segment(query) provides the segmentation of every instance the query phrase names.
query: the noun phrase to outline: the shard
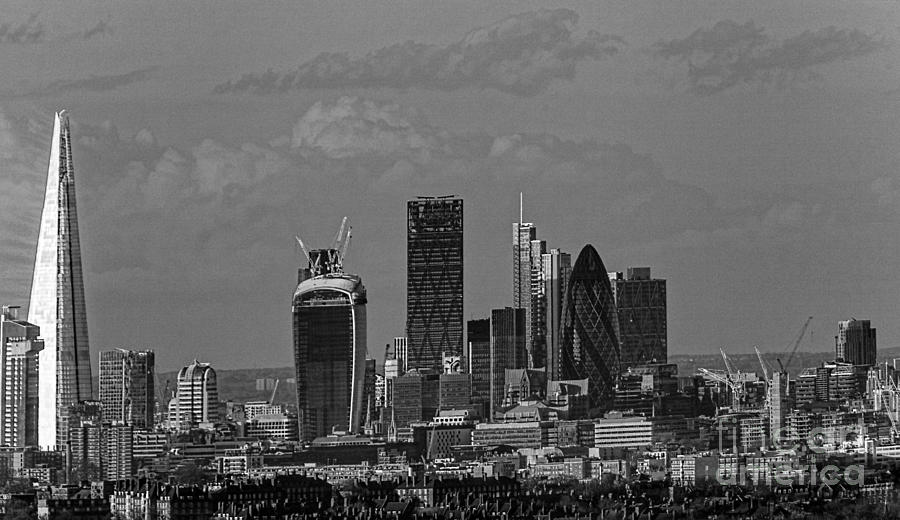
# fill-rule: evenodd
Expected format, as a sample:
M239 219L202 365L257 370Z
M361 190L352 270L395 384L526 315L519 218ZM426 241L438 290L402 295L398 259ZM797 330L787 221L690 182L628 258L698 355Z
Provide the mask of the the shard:
M39 356L39 379L38 444L44 447L55 447L65 444L67 411L70 405L93 397L90 356L75 191L75 183L68 115L63 111L55 115L49 161L48 174L37 246L29 306L28 321L40 327L45 345Z

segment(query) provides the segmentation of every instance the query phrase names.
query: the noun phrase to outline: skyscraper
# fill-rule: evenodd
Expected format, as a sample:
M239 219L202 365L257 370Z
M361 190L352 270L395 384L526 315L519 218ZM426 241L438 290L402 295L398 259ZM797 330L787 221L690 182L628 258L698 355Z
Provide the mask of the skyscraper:
M525 349L526 328L525 309L507 307L500 309L493 309L491 314L490 349L490 365L491 369L490 384L490 420L494 419L494 413L502 402L505 396L505 386L506 370L526 368L527 364L527 353Z
M36 446L38 442L38 394L39 390L38 367L39 354L43 347L43 340L39 339L40 328L17 317L17 307L4 306L0 312L0 446Z
M835 356L836 360L855 365L875 365L877 351L876 344L876 329L872 328L869 320L861 320L852 319L839 322L839 332L835 339Z
M329 434L333 429L360 433L367 404L364 395L367 344L366 339L366 291L360 276L343 273L343 259L349 234L343 240L344 246L337 250L344 228L343 224L331 248L304 251L309 261L309 278L301 281L294 292L292 304L294 346L298 407L298 422L300 439L305 442Z
M421 197L408 202L407 279L407 326L408 352L407 369L426 368L441 369L444 355L462 356L463 346L463 201L457 198L445 197Z
M70 405L80 401L92 399L93 393L85 300L76 203L71 141L68 116L63 110L55 115L51 144L49 166L34 268L29 308L28 321L41 328L45 344L39 356L40 390L39 395L38 443L45 447L55 447L65 438L66 417Z
M191 364L180 369L177 375L177 389L174 406L170 406L171 414L169 420L180 429L185 430L198 427L202 424L212 425L219 421L219 398L218 394L216 372L208 363L200 363L195 359Z
M467 349L465 362L472 377L472 402L481 405L486 409L479 410L482 415L487 412L487 406L490 402L491 360L490 352L491 342L491 322L490 318L470 320L467 323Z
M99 394L105 422L128 424L140 429L151 429L154 424L155 394L155 356L153 351L136 351L121 349L100 352L99 379Z
M545 341L547 357L547 376L549 380L555 381L561 380L560 369L560 351L563 309L566 293L571 272L571 254L562 252L558 249L552 249L550 252L542 255L542 265L541 280L544 285L543 298L545 306Z
M614 299L606 270L601 259L592 245L586 245L580 253L572 270L570 282L567 288L562 322L559 371L560 379L588 379L589 385L588 391L593 407L601 406L611 396L619 370L618 322Z
M546 241L538 240L535 224L524 222L521 195L520 193L520 209L519 222L513 223L513 307L525 309L525 346L528 357L528 366L534 368L543 367L546 363L544 289L541 280L541 268L542 256L546 251Z
M650 267L628 267L625 273L610 273L609 277L617 311L619 328L618 335L620 350L620 370L624 371L633 366L654 362L659 363L667 363L667 324L666 279L651 279Z

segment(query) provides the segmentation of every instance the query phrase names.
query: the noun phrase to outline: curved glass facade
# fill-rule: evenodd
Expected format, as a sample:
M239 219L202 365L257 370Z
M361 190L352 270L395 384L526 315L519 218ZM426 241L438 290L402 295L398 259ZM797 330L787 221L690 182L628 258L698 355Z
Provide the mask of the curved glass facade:
M366 348L366 291L358 276L339 274L327 274L300 282L293 299L293 318L295 365L297 376L298 416L301 440L309 441L331 433L332 429L354 432L360 431L363 407L363 394Z
M565 297L559 367L559 373L562 379L589 379L589 393L593 406L599 406L612 395L619 366L618 322L614 298L605 266L593 246L587 244L579 255L573 268Z

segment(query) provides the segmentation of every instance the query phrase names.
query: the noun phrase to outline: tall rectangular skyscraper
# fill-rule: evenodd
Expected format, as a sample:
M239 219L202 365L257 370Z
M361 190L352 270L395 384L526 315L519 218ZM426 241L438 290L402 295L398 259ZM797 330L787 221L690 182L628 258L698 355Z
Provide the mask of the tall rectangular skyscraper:
M522 209L520 201L520 221L513 223L513 307L525 309L525 346L528 357L528 366L534 368L544 367L546 363L545 322L543 288L541 281L541 259L546 250L546 242L537 238L537 232L534 224L523 222Z
M852 319L844 321L840 321L838 334L835 339L836 345L835 359L855 365L874 365L876 361L876 329L872 328L869 320L861 320Z
M456 198L445 197L441 198L421 197L408 202L407 281L407 314L408 368L432 368L441 371L444 355L461 356L463 349L463 200Z
M633 366L652 362L667 363L667 310L666 279L652 279L650 267L629 267L625 273L610 273L610 281L616 305L619 326L618 335L620 350L620 370L624 371Z
M552 249L550 252L542 255L541 270L541 281L544 286L543 295L545 323L545 341L547 357L547 376L549 380L560 380L560 352L563 308L565 303L565 296L572 269L571 258L570 254L562 252L558 249Z
M38 369L38 356L43 347L43 340L39 339L40 331L38 327L18 318L17 307L8 307L4 306L0 312L0 446L36 446L38 442L38 394L39 390Z
M99 381L99 391L104 420L113 423L129 424L139 429L151 429L154 424L155 392L155 356L153 351L134 351L122 349L100 352Z
M470 320L467 323L467 339L466 364L471 375L472 387L472 401L485 407L490 403L491 359L490 342L491 322L490 318ZM480 413L486 413L486 409L482 409Z
M507 307L500 309L493 309L491 314L490 329L490 396L490 420L494 419L494 413L502 402L506 392L505 385L506 370L526 368L527 362L527 353L525 348L526 328L525 309Z
M66 439L66 418L69 406L80 401L93 399L93 392L79 232L77 217L72 149L68 116L64 111L56 113L51 141L49 166L34 268L28 317L28 321L40 327L45 344L39 358L40 388L39 398L38 441L42 447L56 447Z

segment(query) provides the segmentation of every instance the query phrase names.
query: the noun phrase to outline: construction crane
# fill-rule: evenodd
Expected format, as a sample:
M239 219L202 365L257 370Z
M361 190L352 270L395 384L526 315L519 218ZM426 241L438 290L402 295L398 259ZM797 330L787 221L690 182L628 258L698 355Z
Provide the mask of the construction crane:
M723 384L731 391L732 399L732 408L736 410L740 408L743 400L743 395L744 391L743 384L735 380L730 373L722 373L703 368L698 369L705 377Z
M809 316L803 325L795 341L792 346L790 351L786 363L782 367L782 372L786 372L790 365L797 351L808 328L810 323L813 319L813 316Z
M769 374L771 367L764 359L763 356L758 347L755 346L754 348L760 363L764 378L768 385L771 381Z
M271 395L269 402L273 405L275 404L275 400L276 394L280 380L281 379L276 379L275 382Z

